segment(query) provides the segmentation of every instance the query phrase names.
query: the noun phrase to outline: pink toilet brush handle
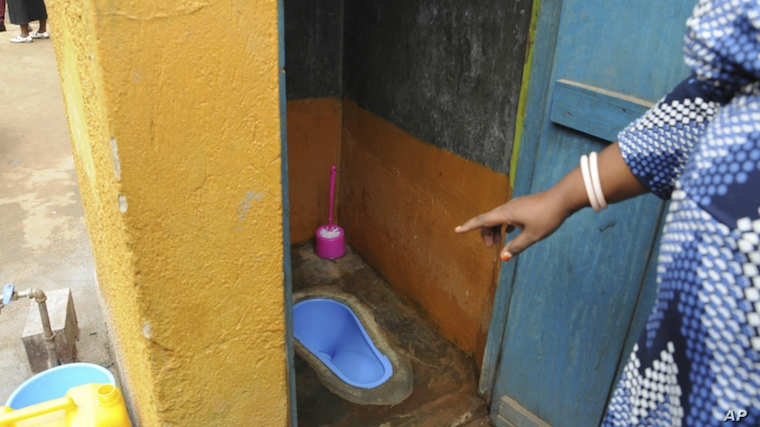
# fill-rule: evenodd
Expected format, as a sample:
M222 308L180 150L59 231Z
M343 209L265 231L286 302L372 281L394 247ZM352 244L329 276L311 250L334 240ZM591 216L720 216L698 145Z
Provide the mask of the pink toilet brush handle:
M332 229L333 215L333 209L334 193L335 181L336 171L336 167L333 165L331 168L330 185L329 208L329 225Z

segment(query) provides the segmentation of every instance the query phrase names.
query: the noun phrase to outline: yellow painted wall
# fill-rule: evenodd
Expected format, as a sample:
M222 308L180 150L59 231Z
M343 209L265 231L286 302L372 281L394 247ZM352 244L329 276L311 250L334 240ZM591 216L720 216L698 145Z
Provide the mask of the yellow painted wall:
M51 0L48 4L81 192L112 339L135 411L143 426L285 426L288 422L288 393L283 282L283 251L280 119L279 115L277 3L272 0L209 2L198 0L149 1L145 0Z

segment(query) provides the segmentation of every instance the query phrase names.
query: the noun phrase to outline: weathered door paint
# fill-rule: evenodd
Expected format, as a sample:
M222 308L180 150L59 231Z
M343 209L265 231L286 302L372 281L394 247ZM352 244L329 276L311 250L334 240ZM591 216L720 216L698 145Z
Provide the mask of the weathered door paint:
M651 308L654 292L656 245L664 204L652 194L612 206L599 214L587 208L568 219L558 232L503 266L497 291L479 390L491 401L491 415L497 426L598 426L621 364L626 359ZM583 154L604 149L620 129L689 74L683 62L681 48L685 21L694 6L695 0L612 2L601 0L542 0L538 10L535 38L515 186L515 196L546 190L574 168Z

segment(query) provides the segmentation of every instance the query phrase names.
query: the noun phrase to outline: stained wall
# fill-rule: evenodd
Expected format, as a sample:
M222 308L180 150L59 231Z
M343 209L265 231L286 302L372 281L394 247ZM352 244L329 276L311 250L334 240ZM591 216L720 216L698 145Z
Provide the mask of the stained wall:
M479 364L484 346L499 264L497 248L484 249L478 234L464 238L453 233L454 227L470 217L505 202L511 194L507 176L414 137L385 120L347 100L344 104L344 134L341 163L346 180L341 187L342 223L353 247L375 268L380 272L397 292L418 309L439 333L470 354Z
M486 166L496 172L508 174L531 7L531 0L492 0L463 2L455 0L392 0L386 1L364 0L345 0L343 72L346 96L357 104L430 144Z
M453 234L453 228L471 217L505 202L512 196L508 179L531 5L527 0L470 2L421 0L376 2L369 0L346 0L344 15L344 136L341 150L343 171L352 170L351 179L342 183L341 208L348 235L359 252L386 277L397 292L411 302L441 333L481 363L500 263L496 250L485 250L476 234L461 236Z

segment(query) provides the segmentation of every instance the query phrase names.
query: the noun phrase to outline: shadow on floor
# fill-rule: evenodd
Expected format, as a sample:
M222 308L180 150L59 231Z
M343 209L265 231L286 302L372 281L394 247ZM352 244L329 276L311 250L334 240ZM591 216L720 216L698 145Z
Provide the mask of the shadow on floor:
M343 399L330 391L318 380L316 373L299 355L295 356L298 427L330 426L335 427L370 427L429 426L433 427L486 426L487 410L485 402L476 394L477 382L473 361L454 345L442 337L418 314L349 246L345 256L336 260L325 260L315 256L311 242L292 247L292 278L294 292L314 286L333 285L356 297L373 312L376 321L392 346L410 360L412 366L414 389L407 399L395 406L358 405Z

